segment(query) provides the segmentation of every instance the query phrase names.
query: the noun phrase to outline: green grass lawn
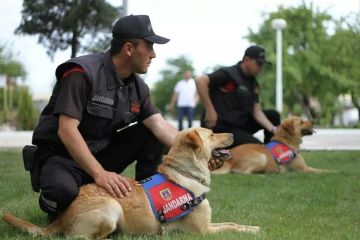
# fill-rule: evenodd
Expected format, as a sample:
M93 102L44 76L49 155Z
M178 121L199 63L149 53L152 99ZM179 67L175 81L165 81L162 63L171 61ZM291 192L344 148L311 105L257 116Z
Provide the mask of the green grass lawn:
M213 222L220 222L231 221L241 224L261 226L262 230L260 234L222 233L204 236L195 234L173 233L165 236L143 237L135 237L123 235L114 236L115 239L242 239L352 239L360 239L360 151L304 151L303 154L309 166L338 170L340 172L317 175L297 173L262 175L232 175L213 176L211 192L207 196L213 209ZM42 226L46 226L46 216L39 208L37 203L38 193L32 192L28 173L23 168L20 152L12 151L0 152L0 216L8 212ZM9 226L0 219L0 239L33 239L30 235L23 233ZM134 168L130 168L126 175L131 176ZM60 236L55 239L62 239Z

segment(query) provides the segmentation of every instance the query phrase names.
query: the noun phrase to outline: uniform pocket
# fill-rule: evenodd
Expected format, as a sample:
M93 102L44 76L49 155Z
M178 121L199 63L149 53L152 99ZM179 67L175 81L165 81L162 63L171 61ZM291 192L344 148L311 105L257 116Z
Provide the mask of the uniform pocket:
M86 112L80 124L79 128L82 134L86 137L90 139L101 138L106 135L111 131L111 127L113 119L115 114L115 110L107 106L91 102L88 102L86 108Z
M115 109L111 108L107 106L91 102L88 102L86 109L89 114L99 117L107 119L113 119L114 117L114 115Z

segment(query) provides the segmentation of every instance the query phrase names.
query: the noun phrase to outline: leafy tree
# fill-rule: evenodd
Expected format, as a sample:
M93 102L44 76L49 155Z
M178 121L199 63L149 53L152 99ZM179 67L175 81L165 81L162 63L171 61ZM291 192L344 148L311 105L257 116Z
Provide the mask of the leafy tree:
M24 66L17 60L16 60L13 53L6 48L8 47L4 44L0 44L0 75L4 75L6 77L6 81L12 81L12 85L17 78L23 78L27 75ZM10 118L11 112L12 104L12 96L9 91L7 88L0 88L0 124L9 120Z
M32 96L31 96L27 87L23 87L25 88L21 88L20 97L20 101L17 113L16 123L17 129L22 130L32 130L35 128L37 121L38 117L38 113L35 108L32 101Z
M356 60L356 56L360 56L360 13L355 13L343 18L337 22L336 31L334 35L330 39L327 48L328 57L324 59L328 65L342 76L343 87L342 91L351 95L354 106L358 109L360 119L360 80L359 82L360 74L360 62Z
M26 72L24 67L22 63L15 59L14 54L10 51L7 48L6 44L0 44L0 75L5 75L9 77L17 78L18 77L23 78L26 76Z
M192 63L184 55L174 59L168 59L167 61L168 67L161 71L161 81L157 81L154 86L151 94L155 105L164 113L168 112L167 111L167 106L170 101L175 86L177 82L183 78L183 73L185 70L189 70L193 71Z
M325 118L327 123L330 122L336 111L334 107L334 100L344 89L343 77L326 63L325 59L330 57L335 58L337 54L330 56L328 50L330 36L328 26L335 21L328 13L317 10L310 4L303 3L297 7L286 8L281 7L275 12L268 14L263 24L257 33L250 30L247 38L251 41L265 46L269 54L270 60L275 64L276 33L271 26L272 19L279 18L284 18L287 22L287 27L283 32L283 76L284 98L284 113L292 113L299 114L304 113L310 118ZM275 94L275 71L265 71L261 79L261 87L267 91L261 91L261 95L266 107L274 106ZM310 104L315 100L321 103L322 108L315 108Z
M47 0L43 1L23 0L22 21L14 33L18 34L39 35L38 41L48 49L47 54L52 58L57 50L64 50L71 46L71 57L75 57L79 51L84 51L88 43L96 45L96 42L106 39L111 31L111 27L113 22L118 15L118 9L109 4L104 0Z

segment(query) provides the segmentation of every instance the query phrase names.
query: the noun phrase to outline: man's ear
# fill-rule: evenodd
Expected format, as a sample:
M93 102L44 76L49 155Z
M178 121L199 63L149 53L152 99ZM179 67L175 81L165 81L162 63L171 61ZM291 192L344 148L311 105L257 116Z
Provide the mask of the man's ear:
M134 47L133 46L130 42L126 42L123 47L123 50L127 56L131 56L132 55L132 51Z
M195 130L186 134L185 138L184 143L188 145L192 148L194 149L201 148L203 144L202 140L196 130Z

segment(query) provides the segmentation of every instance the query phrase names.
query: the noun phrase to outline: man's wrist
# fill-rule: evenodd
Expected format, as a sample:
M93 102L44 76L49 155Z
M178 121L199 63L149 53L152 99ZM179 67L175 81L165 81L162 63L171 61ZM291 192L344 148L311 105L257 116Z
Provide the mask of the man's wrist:
M270 132L274 134L275 134L277 127L275 126L273 126Z

